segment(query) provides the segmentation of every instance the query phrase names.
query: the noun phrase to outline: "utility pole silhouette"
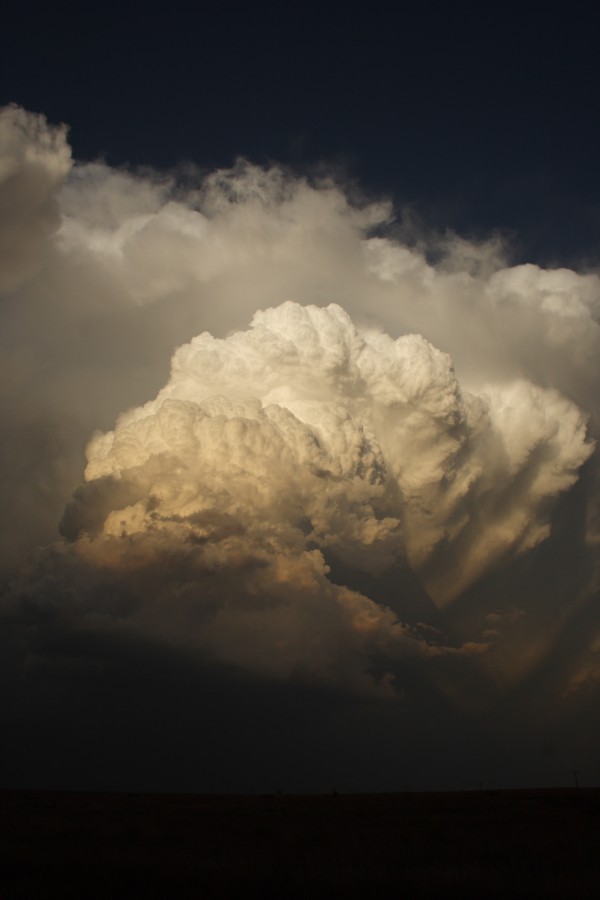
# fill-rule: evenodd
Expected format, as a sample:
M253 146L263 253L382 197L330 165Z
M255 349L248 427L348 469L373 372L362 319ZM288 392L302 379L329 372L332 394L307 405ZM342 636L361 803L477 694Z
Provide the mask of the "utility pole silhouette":
M579 774L578 770L575 770L572 772L574 779L575 788L578 788L578 774Z

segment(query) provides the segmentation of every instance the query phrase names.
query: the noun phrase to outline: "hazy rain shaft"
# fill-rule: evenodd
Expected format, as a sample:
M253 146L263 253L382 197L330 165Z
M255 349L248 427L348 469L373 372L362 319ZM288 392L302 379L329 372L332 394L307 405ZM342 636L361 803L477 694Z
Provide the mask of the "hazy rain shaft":
M0 232L2 312L3 524L4 617L28 660L59 657L73 636L151 640L192 658L224 662L246 671L409 703L414 672L460 709L490 709L512 691L521 716L528 702L554 704L596 689L600 676L596 582L598 505L597 462L600 280L596 274L509 264L498 240L476 244L451 235L404 240L390 203L370 202L332 178L312 179L240 161L231 169L211 173L114 170L103 163L71 163L65 128L53 128L41 117L12 106L0 112Z

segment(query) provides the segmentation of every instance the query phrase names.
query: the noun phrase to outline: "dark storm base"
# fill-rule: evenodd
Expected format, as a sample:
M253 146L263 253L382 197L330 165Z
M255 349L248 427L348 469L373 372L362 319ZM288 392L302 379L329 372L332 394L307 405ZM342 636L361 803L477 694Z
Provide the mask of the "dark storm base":
M0 900L51 898L127 898L316 897L504 897L600 897L600 789L320 796L207 796L0 791Z

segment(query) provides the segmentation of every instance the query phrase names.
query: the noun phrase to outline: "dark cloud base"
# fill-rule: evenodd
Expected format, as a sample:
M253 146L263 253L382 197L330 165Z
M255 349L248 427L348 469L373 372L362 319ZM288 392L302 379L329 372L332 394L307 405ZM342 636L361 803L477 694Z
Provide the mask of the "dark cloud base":
M1 705L3 711L2 780L4 787L69 789L259 793L282 789L288 792L359 791L474 789L480 781L490 787L569 786L576 767L584 784L595 783L598 777L596 750L600 736L597 719L587 713L594 698L584 691L554 705L549 701L560 675L554 662L542 666L511 691L498 695L497 686L475 674L464 659L455 666L423 671L409 664L397 664L398 696L394 702L359 699L342 691L262 678L235 667L186 658L157 642L57 633L28 645L20 629L2 628ZM582 612L581 621L572 625L562 640L567 669L590 618ZM463 710L445 692L450 678L469 702Z

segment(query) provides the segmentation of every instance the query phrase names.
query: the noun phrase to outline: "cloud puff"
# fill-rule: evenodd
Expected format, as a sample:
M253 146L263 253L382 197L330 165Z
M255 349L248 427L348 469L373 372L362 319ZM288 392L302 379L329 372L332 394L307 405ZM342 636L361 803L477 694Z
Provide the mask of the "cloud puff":
M405 559L417 572L430 566L429 580L438 583L442 603L506 553L529 549L548 535L552 501L575 482L578 470L592 453L583 412L558 393L520 380L490 387L478 397L460 389L449 357L415 334L393 339L381 332L359 331L341 307L304 307L291 303L255 314L250 330L218 340L206 332L175 352L170 380L154 400L121 416L115 431L95 437L88 448L87 481L108 477L135 483L141 496L137 503L110 513L103 526L106 534L134 534L166 521L188 522L192 534L206 538L201 525L202 515L227 514L258 546L271 539L281 551L310 544L375 573ZM432 560L443 556L443 579Z

